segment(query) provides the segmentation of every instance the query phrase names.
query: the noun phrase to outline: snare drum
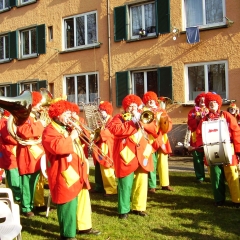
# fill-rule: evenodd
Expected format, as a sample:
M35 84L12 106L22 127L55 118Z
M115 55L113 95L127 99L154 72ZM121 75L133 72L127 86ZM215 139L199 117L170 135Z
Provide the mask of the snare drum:
M222 118L224 119L220 119L211 121L204 121L202 125L202 136L203 142L204 152L207 162L209 166L218 165L220 165L225 164L223 165L231 164L232 162L233 151L227 124L226 119Z

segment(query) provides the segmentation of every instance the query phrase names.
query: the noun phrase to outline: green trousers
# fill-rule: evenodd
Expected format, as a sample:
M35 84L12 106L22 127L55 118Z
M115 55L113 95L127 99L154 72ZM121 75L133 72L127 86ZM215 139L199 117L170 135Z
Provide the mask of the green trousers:
M33 210L34 204L34 199L35 189L40 173L40 171L38 171L32 174L21 175L21 200L22 198L21 204L21 208L23 213L29 212Z
M57 204L57 212L58 220L60 228L60 233L61 237L62 237L74 238L76 235L77 224L76 223L77 201L77 197L72 200L72 201L62 204Z
M152 157L154 165L154 169L153 171L148 173L148 184L149 188L156 188L157 184L157 161L158 161L156 153L152 153Z
M21 179L19 173L18 168L13 168L15 169L5 170L7 186L11 189L13 193L14 201L21 201Z
M203 162L204 156L204 152L194 151L193 152L193 159L194 169L197 180L204 181L205 179L205 175L204 160Z

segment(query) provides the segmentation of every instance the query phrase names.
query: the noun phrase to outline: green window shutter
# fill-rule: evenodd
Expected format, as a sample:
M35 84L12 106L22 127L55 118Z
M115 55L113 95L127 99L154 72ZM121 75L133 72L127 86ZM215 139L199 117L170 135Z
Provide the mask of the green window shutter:
M9 6L12 7L16 6L16 0L9 0Z
M155 0L156 9L157 25L157 33L159 34L170 33L170 0Z
M41 24L43 25L40 25L36 27L37 37L37 53L40 54L45 54L46 52L46 37L45 24Z
M18 40L17 42L18 32L16 31L12 32L11 31L8 35L9 39L9 55L11 59L15 59L18 58Z
M42 80L37 82L37 86L38 90L41 88L47 88L47 80Z
M126 95L127 96L130 92L130 82L129 71L126 71L122 72L116 72L116 103L117 107L123 106L122 105L122 101Z
M11 97L15 97L19 95L19 84L17 83L13 84L11 84L10 87L10 95Z
M166 67L164 67L158 68L158 96L162 96L167 97L171 99L173 98L172 89L172 67L170 66Z
M126 24L127 22L126 20L127 6L122 6L114 8L114 38L115 42L120 41L122 41L124 38L126 41L127 37L127 28Z

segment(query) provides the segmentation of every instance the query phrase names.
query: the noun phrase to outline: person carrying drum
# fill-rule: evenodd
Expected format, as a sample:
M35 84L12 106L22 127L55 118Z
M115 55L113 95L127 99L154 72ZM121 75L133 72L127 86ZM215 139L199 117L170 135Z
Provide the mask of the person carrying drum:
M205 117L208 112L209 112L205 105L205 93L200 93L195 99L195 107L189 111L188 116L188 120L187 124L188 126L188 130L191 132L189 146L187 146L188 151L192 152L194 169L196 177L196 181L197 183L201 183L205 181L205 177L204 158L204 153L202 148L196 148L196 130L201 119Z
M157 137L153 138L155 137L152 135L148 137L152 140L155 151L152 155L154 163L154 171L150 172L148 177L149 192L155 193L156 189L157 181L157 171L159 176L161 188L163 190L174 191L170 186L169 177L168 158L168 154L172 153L170 143L167 134L172 128L172 122L166 111L159 106L157 94L155 92L149 91L144 94L142 100L145 105L143 112L148 110L154 113L154 121L156 125L156 129ZM164 117L167 122L166 130L160 127L161 123L161 117ZM155 145L158 140L158 143L160 139L161 144Z
M209 112L206 116L201 119L196 131L197 137L197 141L196 146L199 147L203 145L203 134L202 128L204 121L212 121L220 119L225 119L227 124L230 137L230 140L232 144L232 160L230 164L224 164L210 165L210 176L213 193L216 206L220 206L224 205L225 201L225 178L227 182L229 187L232 202L234 207L239 207L240 205L239 178L237 169L238 159L237 157L240 153L240 129L235 119L229 112L220 110L222 103L222 99L220 95L210 92L205 95L205 102L206 106L209 110ZM211 131L218 132L217 126L211 128ZM205 158L207 153L205 151ZM217 140L212 140L215 142ZM209 131L208 134L209 137Z

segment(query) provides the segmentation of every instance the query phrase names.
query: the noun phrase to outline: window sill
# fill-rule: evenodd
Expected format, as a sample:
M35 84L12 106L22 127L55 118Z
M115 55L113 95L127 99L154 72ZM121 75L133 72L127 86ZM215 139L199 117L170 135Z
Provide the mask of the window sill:
M11 7L10 7L0 10L0 14L11 10Z
M19 61L31 59L36 58L40 55L38 53L37 55L26 57L18 58L17 60Z
M12 61L12 59L7 59L6 60L2 60L1 59L0 64L8 63Z
M200 33L202 31L206 31L222 28L227 28L228 26L226 23L225 25L217 26L203 28L199 28ZM184 34L187 32L185 31L181 31L180 34Z
M23 3L19 5L15 6L18 8L23 7L28 5L33 4L37 2L37 0L35 0L30 2L24 3Z
M58 52L61 54L72 52L80 51L85 50L91 49L100 48L101 43L98 44L93 46L88 46L80 48L69 49L62 51Z
M139 38L126 40L127 43L139 41L145 40L154 39L158 37L157 35L153 36L148 36Z

